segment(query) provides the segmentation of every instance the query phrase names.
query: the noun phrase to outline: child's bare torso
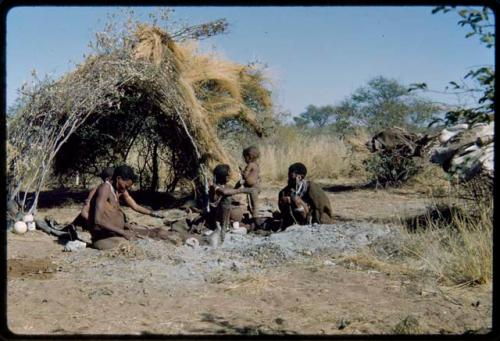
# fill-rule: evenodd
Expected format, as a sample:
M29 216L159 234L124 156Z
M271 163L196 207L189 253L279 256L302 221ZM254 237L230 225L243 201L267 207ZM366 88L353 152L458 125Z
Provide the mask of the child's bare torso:
M249 162L243 171L244 188L245 187L259 187L260 185L260 171L258 163L254 162Z

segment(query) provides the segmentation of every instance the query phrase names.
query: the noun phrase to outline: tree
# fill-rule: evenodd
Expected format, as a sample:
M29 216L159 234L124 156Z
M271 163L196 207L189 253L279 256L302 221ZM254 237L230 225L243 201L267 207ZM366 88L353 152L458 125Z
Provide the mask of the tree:
M302 113L298 116L293 118L296 125L300 127L304 127L312 124L316 128L323 128L331 119L334 114L334 107L330 105L319 107L314 106L316 105L309 105L306 109L306 111Z
M330 132L343 136L351 132L353 128L360 126L365 127L372 133L389 127L398 126L413 130L424 129L436 114L440 112L440 108L428 100L408 92L407 87L401 84L396 80L379 76L370 80L367 85L359 88L351 95L343 100L337 105L329 105L318 107L310 104L304 112L293 118L296 126L302 127L324 128L328 127Z
M399 126L414 130L422 126L426 123L439 111L438 107L428 100L409 94L407 88L394 79L389 79L379 75L368 82L367 86L358 88L350 97L343 102L339 108L339 112L344 119L349 120L355 125L367 127L371 131L376 131L394 126Z
M472 124L479 122L488 122L493 119L494 109L495 71L493 66L488 65L478 67L473 69L466 74L460 82L451 81L446 89L452 88L450 93L465 95L480 95L475 106L448 111L445 116L444 123L447 125L455 124L461 122ZM485 6L480 10L469 8L458 9L454 7L444 6L439 6L432 9L432 14L441 12L446 13L452 11L456 11L461 18L457 24L463 27L468 27L472 30L465 35L466 39L474 36L479 37L480 42L486 46L486 48L491 48L495 46L495 24L491 22L492 10ZM425 90L429 91L426 83L416 83L411 85L409 91L417 89Z

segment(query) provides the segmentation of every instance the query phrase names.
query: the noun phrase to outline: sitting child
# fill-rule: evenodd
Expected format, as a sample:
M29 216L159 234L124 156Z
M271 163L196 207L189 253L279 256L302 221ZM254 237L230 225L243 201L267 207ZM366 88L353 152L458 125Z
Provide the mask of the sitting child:
M227 183L230 176L230 169L229 165L223 164L219 164L213 169L214 180L209 189L209 205L210 209L208 219L209 228L216 229L216 223L219 222L224 232L229 228L231 221L241 221L242 217L241 209L236 205L233 204L233 195L243 193L249 193L251 189L245 188L228 188Z

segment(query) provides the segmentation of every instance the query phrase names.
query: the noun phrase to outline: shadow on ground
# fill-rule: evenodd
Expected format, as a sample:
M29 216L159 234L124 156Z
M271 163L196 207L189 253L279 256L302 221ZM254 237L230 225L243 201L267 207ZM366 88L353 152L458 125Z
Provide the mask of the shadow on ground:
M425 213L417 216L408 218L403 221L403 225L411 232L415 232L419 230L424 230L430 227L443 226L448 226L453 227L455 221L462 221L466 219L466 213L460 207L444 205L439 205L435 206L428 207Z
M149 207L154 210L162 209L166 209L178 207L185 203L191 197L182 197L170 193L164 192L135 191L130 193L131 195L138 204ZM38 208L54 208L69 204L83 204L88 195L90 190L52 190L40 192L38 202ZM30 207L29 199L26 206ZM25 194L24 193L20 193L21 197ZM33 197L30 192L29 197Z
M201 321L213 324L216 329L212 328L200 328L192 329L191 332L198 333L223 334L257 335L276 334L298 334L295 332L289 331L281 329L270 328L262 325L244 325L240 326L233 324L227 320L222 317L209 313L201 313Z
M356 190L369 189L376 188L376 181L371 181L367 182L358 184L347 184L331 185L321 184L321 186L325 191L332 192L340 192Z

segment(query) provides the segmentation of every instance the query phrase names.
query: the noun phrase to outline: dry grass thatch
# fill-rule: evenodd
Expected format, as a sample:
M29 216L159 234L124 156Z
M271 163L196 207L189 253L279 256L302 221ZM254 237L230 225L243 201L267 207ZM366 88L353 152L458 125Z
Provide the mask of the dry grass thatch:
M249 124L258 135L262 134L261 122L271 114L272 102L263 72L256 67L242 65L225 60L215 55L199 54L193 42L175 43L166 32L158 28L139 24L134 35L125 38L119 47L108 48L89 58L73 72L65 75L57 81L40 81L32 89L25 89L22 106L8 124L8 158L9 192L11 198L19 197L20 191L38 192L47 178L51 165L61 149L66 149L66 156L83 157L85 144L97 140L106 145L105 150L115 151L114 157L119 156L118 162L125 162L128 153L135 142L142 139L146 144L159 143L160 147L169 150L169 169L179 177L194 181L201 192L206 185L206 179L210 170L218 163L226 163L237 169L235 161L224 148L217 137L216 124L223 119L237 119ZM85 137L77 132L94 131L93 137ZM85 160L86 165L96 160ZM32 208L37 207L35 198Z

